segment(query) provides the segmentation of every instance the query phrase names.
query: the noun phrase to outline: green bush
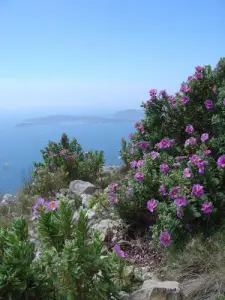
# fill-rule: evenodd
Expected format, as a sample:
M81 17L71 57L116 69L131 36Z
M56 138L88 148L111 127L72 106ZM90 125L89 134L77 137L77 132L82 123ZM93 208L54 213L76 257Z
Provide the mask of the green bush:
M104 157L102 151L93 151L83 152L82 148L75 138L70 141L67 135L64 132L59 143L52 142L50 141L43 151L42 149L41 151L43 159L43 163L35 163L35 169L33 174L35 179L41 176L40 171L43 168L47 170L54 175L58 169L63 170L67 176L67 183L73 180L79 179L88 181L95 182L104 163Z
M225 78L225 59L221 59L216 69L212 70L211 66L197 67L194 75L189 77L187 81L182 83L180 90L175 96L170 96L164 91L150 90L150 100L142 105L145 112L145 118L135 124L137 132L130 136L130 142L122 141L121 155L126 165L130 168L128 180L111 187L110 201L114 202L121 217L128 223L137 223L147 227L157 222L152 228L153 236L157 242L168 245L172 242L176 244L182 242L191 234L200 232L208 236L219 226L225 215L225 190L224 186L225 178Z
M32 185L29 192L33 195L40 195L47 198L54 197L54 195L62 189L67 187L68 185L68 172L67 174L63 167L56 168L53 173L47 166L44 165L39 167L35 171L34 179L33 180Z
M34 254L34 244L31 243L28 238L28 230L24 219L20 219L13 220L11 228L5 229L0 228L0 250L1 248L0 257L0 299L18 300L27 299L48 299L46 292L47 293L51 292L46 286L45 276L42 274L37 274L33 266Z
M118 249L111 253L103 252L103 245L97 232L90 236L90 231L85 211L81 211L78 219L73 219L74 211L70 202L65 198L58 201L51 201L47 202L41 197L33 207L33 214L35 219L38 238L41 243L39 256L35 257L36 253L35 244L29 241L28 230L25 220L22 218L14 220L11 227L7 229L0 228L0 299L31 300L35 299L64 300L69 299L74 300L78 299L83 300L93 299L97 300L120 299L118 295L118 291L123 289L127 283L124 279L123 271L125 264L122 251Z

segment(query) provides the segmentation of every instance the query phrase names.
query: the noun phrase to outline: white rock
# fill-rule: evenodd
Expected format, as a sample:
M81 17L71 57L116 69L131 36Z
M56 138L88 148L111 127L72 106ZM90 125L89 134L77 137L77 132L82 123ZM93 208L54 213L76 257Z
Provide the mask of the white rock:
M97 218L97 215L95 211L90 209L90 210L87 211L86 215L88 219L88 220L92 220Z
M129 296L128 300L180 300L181 298L181 294L178 282L168 281L161 282L156 280L146 280L143 284L141 289L134 292Z
M73 193L80 196L83 194L87 194L92 195L95 191L96 189L94 185L88 182L87 182L80 180L76 180L71 182L70 183L69 188L69 192Z
M117 230L120 225L118 222L110 219L105 219L107 220L103 220L98 223L95 223L91 228L92 230L96 230L100 232L100 236L103 241L104 241L107 235L108 231L108 230L112 230L116 235Z
M16 202L16 196L14 196L11 194L5 194L3 197L2 202L0 203L7 205L8 205L12 204Z
M91 203L92 195L86 194L81 194L82 204L82 206L86 208L89 207L90 201Z

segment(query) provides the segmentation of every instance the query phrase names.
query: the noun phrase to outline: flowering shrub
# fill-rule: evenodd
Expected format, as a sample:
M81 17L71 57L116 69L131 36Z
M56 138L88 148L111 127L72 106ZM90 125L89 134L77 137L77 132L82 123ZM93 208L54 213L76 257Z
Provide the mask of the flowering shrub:
M187 81L182 83L180 91L173 96L167 94L165 90L158 92L154 89L150 91L150 99L142 105L145 112L145 118L136 124L136 133L130 135L130 142L122 141L121 155L126 165L130 168L128 180L121 183L113 189L110 201L114 201L116 207L121 217L127 222L145 222L146 226L151 225L155 218L156 222L152 228L153 236L157 241L166 246L184 239L190 234L196 232L204 232L207 236L224 219L225 213L225 113L225 59L221 59L214 70L209 66L202 67L196 66L194 76L189 76ZM131 195L127 196L127 189L133 190Z
M43 168L47 168L48 171L54 174L59 169L63 169L67 176L67 182L78 179L94 182L96 179L104 162L104 157L102 151L92 151L84 152L79 144L75 138L70 141L67 135L64 132L59 143L52 142L50 141L45 149L41 151L43 159L43 163L35 163L34 179L39 176Z

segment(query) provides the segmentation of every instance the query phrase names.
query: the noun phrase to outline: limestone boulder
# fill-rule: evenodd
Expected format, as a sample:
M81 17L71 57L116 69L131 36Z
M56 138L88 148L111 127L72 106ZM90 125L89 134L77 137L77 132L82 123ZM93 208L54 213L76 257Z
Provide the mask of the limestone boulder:
M96 188L92 183L83 181L81 180L75 180L71 182L70 183L69 188L69 192L72 193L77 194L75 195L81 196L82 194L86 194L91 195L95 192Z

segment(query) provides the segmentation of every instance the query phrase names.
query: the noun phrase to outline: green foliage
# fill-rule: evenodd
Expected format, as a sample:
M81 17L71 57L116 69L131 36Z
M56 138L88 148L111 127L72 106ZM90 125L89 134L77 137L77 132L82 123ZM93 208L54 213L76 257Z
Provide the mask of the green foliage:
M59 184L64 186L64 182L69 183L70 181L78 179L93 182L95 182L104 163L104 156L102 151L93 151L83 152L82 148L75 138L70 141L67 135L64 133L61 138L60 142L57 143L50 141L43 151L42 149L41 151L43 159L43 163L35 163L35 169L33 174L34 178L39 184L37 188L37 191L41 190L44 184L43 192L47 192L48 188L45 184L46 179L43 178L46 176L49 178L50 183L50 191L53 191L51 186L53 183L50 174L54 177L58 177L59 181L60 181L62 175L62 182L63 183Z
M39 299L56 300L76 299L85 300L91 299L98 300L119 299L118 291L128 287L129 283L124 278L123 270L126 262L115 253L108 253L103 250L103 245L98 233L91 235L85 210L80 212L78 220L73 220L73 205L65 198L61 198L58 204L54 202L55 206L50 206L51 202L40 201L37 203L43 205L43 209L38 210L39 214L35 213L37 225L36 227L41 245L39 258L35 258L36 249L35 244L30 242L26 222L23 218L15 219L9 228L0 230L0 299L27 300ZM38 209L36 204L33 209Z
M50 171L48 167L44 165L36 169L32 185L30 191L32 195L40 195L47 198L52 197L63 188L67 187L68 181L68 175L62 167L57 168L54 172Z
M12 224L11 228L0 230L0 247L1 251L0 256L0 299L18 300L27 299L48 299L45 292L49 292L49 290L45 288L45 284L43 282L44 276L36 273L32 265L34 257L34 245L28 239L28 230L24 219L15 219Z
M124 164L124 166L122 166L116 170L115 171L103 172L105 171L101 172L100 173L96 181L96 184L100 186L99 187L103 189L107 188L108 185L112 182L119 182L125 178L127 174L127 168Z
M225 155L225 140L224 136L225 126L225 59L220 59L217 68L213 70L210 66L201 67L197 66L195 74L186 81L182 83L180 91L173 96L168 95L165 91L150 90L150 100L142 104L145 114L144 119L135 124L136 132L130 136L130 141L122 140L121 156L129 170L129 178L121 182L117 181L118 185L116 189L112 189L110 197L122 219L131 224L135 223L146 227L153 225L152 230L154 239L159 243L162 232L168 232L174 245L180 245L188 239L191 234L202 233L206 236L213 233L221 223L225 215L225 184L225 174L223 166L218 166L217 160L221 155ZM192 190L195 184L200 184L204 189L204 193L200 195L193 194ZM173 201L179 197L186 198L187 203L180 207ZM151 212L147 208L148 200L156 199L156 205ZM179 192L173 198L170 193L175 187L179 187ZM204 212L204 205L209 203L212 211ZM187 177L183 172L187 167L191 175ZM168 170L162 171L164 164L168 165ZM207 99L211 99L207 105ZM193 129L187 127L191 125ZM197 155L197 160L193 159ZM137 176L142 176L138 180Z
M70 204L66 201L61 200L58 209L54 211L46 211L42 213L39 219L38 226L38 231L42 240L44 244L50 247L54 247L58 252L62 250L67 239L71 239L73 233L75 229L76 224L73 219L73 211L70 206Z
M89 208L91 208L95 207L95 210L99 212L104 211L109 211L110 207L109 208L108 198L106 193L101 193L95 192L97 193L93 194L91 201L90 200Z
M219 295L221 296L217 296L216 300L225 300L225 296L223 295Z

